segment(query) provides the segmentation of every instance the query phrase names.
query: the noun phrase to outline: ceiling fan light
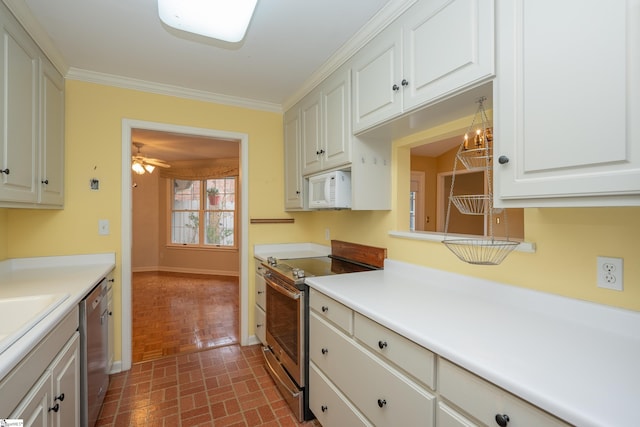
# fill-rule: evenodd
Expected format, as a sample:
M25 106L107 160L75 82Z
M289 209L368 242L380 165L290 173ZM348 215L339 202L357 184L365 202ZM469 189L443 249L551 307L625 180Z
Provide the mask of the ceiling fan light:
M229 42L238 42L243 39L255 9L257 0L158 0L159 17L165 24L177 29Z
M132 164L132 170L137 174L141 175L145 173L145 169L142 164L138 161L134 161Z
M148 164L144 164L144 168L147 172L151 174L154 171L155 167L155 166Z

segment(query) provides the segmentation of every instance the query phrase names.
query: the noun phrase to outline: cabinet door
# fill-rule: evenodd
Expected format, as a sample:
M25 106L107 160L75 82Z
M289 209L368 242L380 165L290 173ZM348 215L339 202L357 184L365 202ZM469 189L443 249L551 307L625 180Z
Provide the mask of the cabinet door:
M489 79L494 76L494 0L430 0L418 2L403 16L403 62L403 78L407 83L403 90L403 101L405 110L445 97Z
M357 133L386 120L401 113L402 109L402 92L401 88L402 72L402 31L397 23L393 23L355 54L352 63L352 88L353 132Z
M302 159L302 172L304 176L312 173L322 170L322 157L325 154L322 147L322 121L321 94L318 89L305 97L302 101L300 105L301 139Z
M2 41L0 45L0 112L0 169L5 170L0 175L0 201L36 202L38 193L37 179L38 119L38 79L39 57L38 48L28 35L12 17L3 13L0 19L2 25Z
M51 389L51 374L48 370L38 381L28 394L22 401L16 409L8 418L13 419L22 419L25 427L50 427L52 420L52 411L49 410L52 400Z
M254 308L255 330L255 334L262 344L266 345L266 314L264 310L257 305L255 305Z
M54 425L68 427L80 427L80 376L79 343L79 334L77 331L62 351L52 366L53 392L52 405L59 405L58 410L53 412Z
M636 0L609 2L557 2L550 0L519 0L501 3L497 11L497 76L494 86L494 135L495 205L499 207L557 206L640 205L640 76L640 2Z
M322 85L323 129L324 151L322 169L328 169L347 164L351 162L351 100L350 69L342 70L342 69L333 73Z
M42 73L40 93L41 103L41 118L40 122L41 130L40 155L40 177L38 183L40 187L40 202L44 204L62 206L64 197L63 193L64 185L64 79L48 61L41 61L41 67Z
M285 194L285 209L290 210L295 210L302 209L304 205L302 189L302 176L300 164L300 116L298 107L294 107L284 115L284 134Z

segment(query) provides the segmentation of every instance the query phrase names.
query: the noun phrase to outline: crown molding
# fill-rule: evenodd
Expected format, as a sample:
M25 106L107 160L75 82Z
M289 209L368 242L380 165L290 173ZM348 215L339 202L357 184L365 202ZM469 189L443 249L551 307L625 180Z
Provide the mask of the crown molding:
M350 39L337 51L317 70L310 77L293 95L286 99L283 103L282 109L286 111L310 92L324 80L346 62L359 50L419 0L391 0Z
M239 107L265 111L282 113L282 106L278 104L244 98L225 95L191 89L148 81L80 69L71 67L65 77L70 80L75 80L117 87L170 96Z

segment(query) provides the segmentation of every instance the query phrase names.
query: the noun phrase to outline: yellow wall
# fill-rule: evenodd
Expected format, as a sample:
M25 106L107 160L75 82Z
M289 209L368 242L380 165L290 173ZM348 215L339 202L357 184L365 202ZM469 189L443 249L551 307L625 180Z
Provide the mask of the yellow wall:
M121 274L121 200L122 118L163 123L249 134L249 216L253 218L278 218L287 216L284 212L282 125L282 114L259 111L153 94L77 81L66 81L65 210L0 209L0 257L7 258L116 252L116 278ZM306 241L310 238L305 229L305 219L294 224L276 225L257 225L249 227L249 250L252 257L254 243ZM98 236L98 219L108 219L110 223L110 236ZM100 191L89 191L89 180L94 177L100 179ZM116 319L116 357L120 354L119 318ZM116 312L120 310L120 287L115 287ZM253 296L251 275L249 296Z
M514 285L640 311L640 207L588 208L532 208L524 210L524 239L537 245L536 253L514 252L499 266L475 266L460 261L441 243L412 240L388 236L388 230L408 231L408 197L410 175L410 147L421 143L443 139L464 130L470 121L469 117L394 142L392 178L392 210L388 212L368 212L344 211L312 213L314 221L312 240L318 243L324 242L324 228L330 228L332 238L388 248L388 258ZM598 288L596 284L596 256L624 257L624 288L622 292Z

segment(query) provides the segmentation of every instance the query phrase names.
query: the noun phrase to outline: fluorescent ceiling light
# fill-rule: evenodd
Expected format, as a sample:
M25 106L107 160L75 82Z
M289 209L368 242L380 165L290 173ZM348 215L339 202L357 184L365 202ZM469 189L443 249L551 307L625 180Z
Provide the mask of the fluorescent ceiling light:
M177 29L230 42L237 42L243 39L256 6L257 0L158 0L159 18L166 24Z

